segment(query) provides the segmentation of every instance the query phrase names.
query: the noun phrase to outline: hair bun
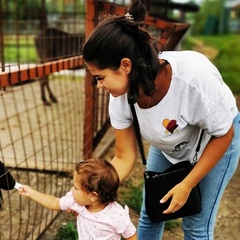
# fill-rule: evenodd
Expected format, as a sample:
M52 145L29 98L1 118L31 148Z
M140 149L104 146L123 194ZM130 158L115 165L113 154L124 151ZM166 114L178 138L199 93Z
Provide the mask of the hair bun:
M131 4L129 8L129 12L128 12L134 19L134 21L143 21L145 20L146 10L146 9L143 3L139 0L132 0Z

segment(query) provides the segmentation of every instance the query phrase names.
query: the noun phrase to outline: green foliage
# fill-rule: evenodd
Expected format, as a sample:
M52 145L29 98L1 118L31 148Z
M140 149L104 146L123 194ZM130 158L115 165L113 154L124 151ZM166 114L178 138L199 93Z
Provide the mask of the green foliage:
M65 12L74 13L72 12L84 13L85 11L85 1L83 0L79 0L65 1L61 1L51 0L46 2L46 8L48 12L54 12L52 13L61 12Z
M231 89L235 94L240 94L240 81L239 60L240 44L239 46L240 39L240 35L219 35L215 36L205 36L191 37L187 37L183 42L183 49L194 49L196 44L196 40L202 41L204 46L212 47L218 50L218 53L215 59L212 60L213 62L219 70L225 82Z
M77 240L78 238L78 234L75 226L73 222L71 222L67 223L68 224L61 226L63 227L60 227L57 235L55 239L56 240Z
M4 19L15 19L19 20L40 19L41 17L41 9L42 11L41 4L41 0L34 0L36 1L30 0L16 0L18 1L12 0L3 0L4 4L2 4L3 7Z
M67 12L71 13L75 12L80 13L84 13L85 11L85 1L83 0L62 1L50 0L46 1L44 6L42 3L42 0L7 0L2 0L3 2L2 6L3 6L4 19L30 20L40 20L42 17L42 12L45 11L48 13L64 12L67 13Z
M8 63L17 63L15 62L22 63L36 63L38 56L37 58L36 48L35 48L33 36L28 36L27 38L23 36L17 38L13 36L12 37L8 36L4 39L5 46L4 47L4 54L5 62Z
M124 184L120 189L119 196L119 202L123 205L127 204L126 205L135 211L135 212L140 213L142 202L142 181L141 181L135 186L131 180L126 180L125 179Z
M171 231L171 230L180 226L181 224L181 219L178 219L174 220L166 221L164 226L165 230Z
M221 17L224 1L218 0L219 1L205 0L202 4L198 13L195 14L195 19L193 25L191 26L191 30L194 35L196 35L203 34L206 30L207 21L209 25L215 19L218 21L215 23L219 24L221 20Z

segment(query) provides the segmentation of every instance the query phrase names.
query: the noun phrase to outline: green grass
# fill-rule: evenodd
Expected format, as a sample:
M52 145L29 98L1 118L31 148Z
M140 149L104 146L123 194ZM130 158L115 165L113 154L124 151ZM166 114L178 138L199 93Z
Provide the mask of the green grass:
M17 39L17 36L11 36L7 35L4 39L4 57L5 63L36 63L38 58L34 43L34 37L32 36L19 36Z
M125 180L119 190L120 190L118 195L119 197L119 201L122 206L127 205L137 213L140 213L142 202L142 186L143 182L141 181L136 185L135 186L131 180Z
M58 231L58 233L55 239L56 240L76 240L78 239L78 235L77 230L73 222L70 222L65 225L61 226Z
M218 50L218 55L213 61L213 62L219 70L226 84L230 87L234 94L240 94L240 72L239 63L240 43L239 45L240 39L240 35L235 35L223 35L205 36L191 37L187 37L183 43L183 49L190 49L194 48L195 40L201 40L204 44L206 46L212 47Z

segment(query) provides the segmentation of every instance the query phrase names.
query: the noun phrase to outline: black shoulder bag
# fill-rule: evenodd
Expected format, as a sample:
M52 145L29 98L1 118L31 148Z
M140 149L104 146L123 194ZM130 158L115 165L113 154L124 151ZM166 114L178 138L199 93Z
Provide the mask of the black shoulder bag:
M160 201L164 195L166 195L168 191L183 180L189 173L192 169L197 158L197 154L200 149L200 146L203 134L203 130L202 129L200 136L195 155L192 163L189 161L185 161L175 164L163 172L157 172L145 170L144 173L145 195L145 203L146 211L152 223L161 222L200 213L202 209L201 202L201 195L199 185L193 188L190 194L186 203L177 211L173 213L169 214L163 214L163 211L167 209L170 204L172 197L166 203L160 203ZM130 103L131 110L133 115L134 125L139 147L143 164L146 166L146 161L140 132L139 125L137 117L133 103Z

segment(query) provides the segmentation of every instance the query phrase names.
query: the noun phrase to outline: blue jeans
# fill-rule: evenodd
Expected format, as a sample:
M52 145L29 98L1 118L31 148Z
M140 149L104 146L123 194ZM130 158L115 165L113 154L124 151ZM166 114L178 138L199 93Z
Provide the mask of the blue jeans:
M214 239L214 227L218 209L222 195L228 183L236 170L239 161L240 151L240 112L234 120L234 137L230 145L222 158L219 162L199 183L202 197L202 212L191 216L185 217L182 220L182 226L184 233L184 240L210 240ZM138 240L161 240L164 228L164 223L151 223L146 213L145 204L142 204L141 212L138 227ZM151 146L149 152L147 164L147 169L154 171L162 171L171 166L171 164L164 156L161 151ZM145 202L144 191L143 189L143 203Z

